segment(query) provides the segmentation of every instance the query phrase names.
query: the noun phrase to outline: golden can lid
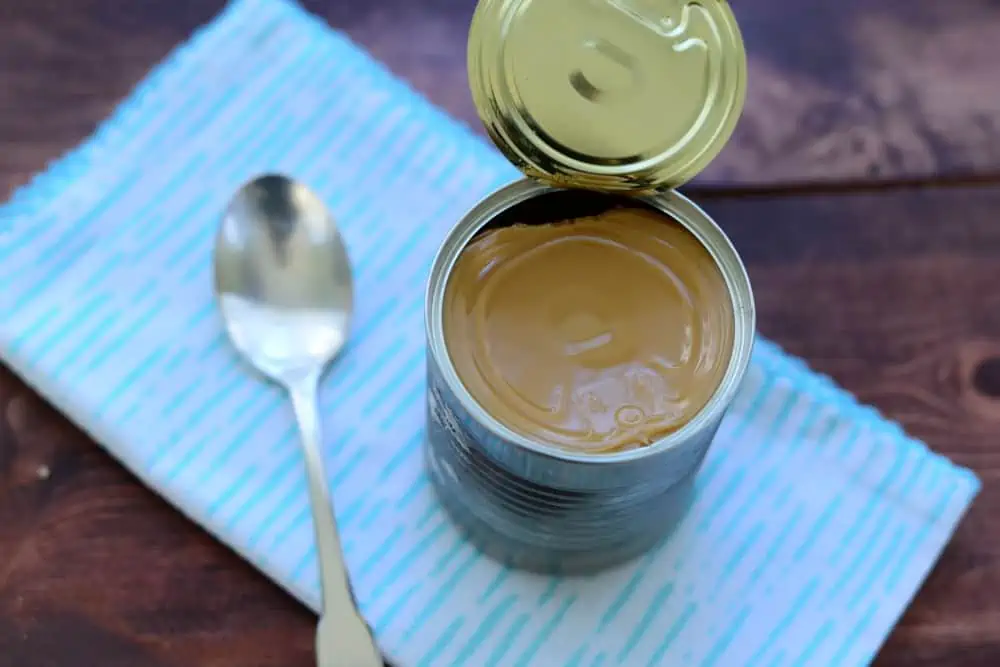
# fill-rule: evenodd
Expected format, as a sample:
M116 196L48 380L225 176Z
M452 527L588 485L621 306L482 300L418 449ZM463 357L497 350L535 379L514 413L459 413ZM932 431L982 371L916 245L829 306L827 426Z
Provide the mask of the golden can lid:
M746 85L746 54L735 19L726 0L480 0L470 28L468 61L470 88L479 114L496 146L526 174L554 184L614 191L637 191L677 186L695 177L720 151L732 133L744 104Z

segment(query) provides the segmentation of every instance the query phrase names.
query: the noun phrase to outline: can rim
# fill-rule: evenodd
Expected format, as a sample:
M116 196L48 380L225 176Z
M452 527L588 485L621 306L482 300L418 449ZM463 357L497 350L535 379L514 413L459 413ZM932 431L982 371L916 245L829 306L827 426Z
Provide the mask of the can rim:
M428 343L428 351L450 391L466 412L484 428L499 435L507 441L533 453L557 461L590 466L603 466L635 462L681 446L688 437L716 418L728 408L740 387L749 367L756 333L756 306L748 273L734 246L708 214L691 200L675 190L659 191L651 195L634 197L673 218L700 241L716 263L725 281L733 304L734 322L733 343L729 363L723 378L702 410L682 427L647 446L609 453L582 453L535 441L513 430L488 413L468 391L458 375L447 349L443 333L443 296L455 262L473 236L498 214L536 196L562 189L524 177L497 190L469 210L460 220L476 219L476 223L462 229L461 223L452 230L434 257L425 294L425 333ZM710 222L706 230L693 225L698 218ZM669 211L662 208L665 198L673 205Z

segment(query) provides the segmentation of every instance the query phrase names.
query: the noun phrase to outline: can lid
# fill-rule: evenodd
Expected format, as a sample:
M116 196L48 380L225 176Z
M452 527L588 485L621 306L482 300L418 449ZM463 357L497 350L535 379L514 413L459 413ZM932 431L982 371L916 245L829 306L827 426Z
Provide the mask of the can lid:
M744 104L746 85L746 55L737 24L726 0L479 0L470 31L468 51L469 84L480 117L496 146L526 174L553 184L614 191L639 191L680 185L694 177L717 155L732 133Z

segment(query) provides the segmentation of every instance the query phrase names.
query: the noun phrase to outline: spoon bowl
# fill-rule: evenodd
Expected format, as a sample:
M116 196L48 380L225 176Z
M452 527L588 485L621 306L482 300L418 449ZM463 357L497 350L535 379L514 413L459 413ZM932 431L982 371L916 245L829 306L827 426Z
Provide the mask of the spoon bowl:
M346 343L353 306L353 289L350 262L339 231L324 203L307 187L280 175L266 175L249 182L236 193L226 210L217 239L215 261L216 294L232 344L261 372L284 385L291 376L330 363Z
M323 468L320 421L316 405L319 382L326 369L346 343L353 306L353 288L348 254L334 220L320 199L305 186L280 175L264 175L249 182L236 193L225 212L215 244L215 287L218 304L229 336L235 348L262 374L287 388L300 428L315 530L323 604L316 636L316 654L318 667L380 667L384 666L368 627L355 606L343 560L333 508Z

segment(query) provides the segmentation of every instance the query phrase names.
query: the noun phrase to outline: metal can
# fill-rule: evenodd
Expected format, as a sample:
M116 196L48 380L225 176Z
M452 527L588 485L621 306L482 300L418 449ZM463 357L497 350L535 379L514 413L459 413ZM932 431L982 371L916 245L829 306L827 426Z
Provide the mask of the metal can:
M720 150L734 129L745 95L745 54L734 19L724 0L649 2L645 0L480 0L469 34L469 72L474 101L492 140L529 177L490 194L462 218L446 238L431 268L425 309L428 375L426 453L429 476L445 509L481 550L512 566L544 572L579 573L604 568L639 555L665 538L686 510L692 496L694 477L748 368L755 330L755 310L750 282L742 262L726 235L704 211L674 189L698 172ZM548 222L596 214L622 202L652 208L679 223L705 247L725 280L735 319L730 361L721 383L703 409L680 429L645 447L607 454L577 453L532 440L508 428L487 411L467 392L450 358L443 323L443 299L454 264L471 239L480 231L517 222ZM650 106L663 105L663 124L652 126ZM664 72L674 80L656 80Z
M698 239L712 255L726 283L736 321L729 365L720 386L704 409L681 429L646 447L607 455L576 453L534 441L515 433L484 411L464 387L450 359L443 331L443 300L451 270L467 243L481 230L510 223L591 215L622 201L622 196L555 188L527 178L493 193L466 215L450 232L432 266L426 300L428 403L426 455L430 477L446 510L482 550L513 566L542 571L581 572L602 568L639 554L663 539L687 507L695 474L745 374L750 358L755 327L755 310L749 279L734 246L706 213L675 190L626 200L630 205L645 204L674 219Z

